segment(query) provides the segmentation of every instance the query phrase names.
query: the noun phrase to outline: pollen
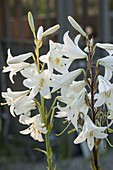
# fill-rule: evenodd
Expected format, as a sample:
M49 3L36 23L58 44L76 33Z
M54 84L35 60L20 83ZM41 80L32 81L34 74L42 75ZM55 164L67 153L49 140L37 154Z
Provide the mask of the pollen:
M39 88L39 89L44 86L44 80L45 79L41 78L38 84Z
M60 61L60 59L56 57L55 61L56 65L58 65Z
M89 135L91 136L89 137L93 137L93 131L90 131Z
M105 91L105 97L110 97L111 93L111 91L107 91L106 93Z

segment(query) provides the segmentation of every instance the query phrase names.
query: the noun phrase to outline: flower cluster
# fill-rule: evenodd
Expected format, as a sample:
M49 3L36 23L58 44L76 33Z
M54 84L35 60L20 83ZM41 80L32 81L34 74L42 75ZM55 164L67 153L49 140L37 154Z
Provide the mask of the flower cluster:
M38 93L41 97L41 99L51 99L52 94L58 90L60 90L61 96L58 97L57 108L59 109L54 117L61 118L65 118L67 122L71 122L76 130L79 134L77 138L73 141L76 144L80 143L86 140L89 148L92 151L98 140L102 139L107 138L108 134L108 129L112 123L113 117L113 107L112 103L113 95L113 85L110 81L112 77L113 67L113 60L111 55L113 54L113 44L104 44L98 43L95 45L93 45L93 40L88 37L87 33L85 33L75 20L69 16L68 19L72 26L80 33L76 36L74 42L69 36L69 31L66 32L63 37L63 44L57 43L49 39L49 48L50 48L48 53L40 56L39 50L43 44L43 39L44 37L53 33L59 29L59 25L55 25L44 32L42 26L38 29L36 37L34 26L31 18L29 18L29 23L34 36L35 50L35 55L31 52L17 56L13 57L10 52L10 49L8 49L8 55L7 62L8 66L4 68L3 72L10 72L9 77L12 83L14 83L13 77L19 71L25 78L23 84L27 89L26 91L16 92L12 92L10 88L7 89L7 92L2 92L2 97L5 98L7 103L10 107L10 111L13 116L19 115L19 123L25 124L29 126L26 130L21 131L22 134L29 134L36 140L40 141L40 142L44 140L41 134L46 134L49 130L47 126L47 122L44 114L46 114L45 108L36 100ZM103 48L110 54L106 57L102 58L98 60L95 67L93 63L93 58L96 47ZM78 61L85 58L87 66L87 72L82 68L77 69L70 71L71 64ZM83 52L79 46L79 42L81 36L85 37L87 46ZM105 75L103 76L98 73L99 65L105 66ZM36 115L31 117L31 110L35 110L37 106L39 113ZM34 62L32 63L24 62L31 57L33 58ZM80 81L80 77L82 77Z

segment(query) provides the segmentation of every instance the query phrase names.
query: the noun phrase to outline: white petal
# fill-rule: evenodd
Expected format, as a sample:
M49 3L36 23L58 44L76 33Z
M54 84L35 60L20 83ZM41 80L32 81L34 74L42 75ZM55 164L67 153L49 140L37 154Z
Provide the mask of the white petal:
M41 94L44 98L49 99L51 98L51 95L49 87L45 86L46 87L42 87L42 89L40 91Z
M11 113L13 117L15 117L14 108L14 106L12 104L10 107L10 113Z
M105 67L105 73L104 77L106 80L110 80L112 76L112 71L109 67Z
M83 131L82 131L74 141L74 144L78 144L84 142L86 139L86 137Z
M104 93L98 93L100 94L95 94L95 99L97 99L97 100L94 105L95 107L99 107L103 105L104 104L106 100L105 99Z
M32 117L26 116L28 115L20 115L19 120L20 123L28 125L34 122L39 115L36 115Z
M113 53L113 44L105 43L96 43L96 46L100 48L105 49L111 56Z
M100 74L98 77L99 83L98 88L100 93L106 92L110 90L111 83L102 76Z
M94 136L98 139L103 139L107 137L109 135L104 133L103 133L97 130L94 131Z
M91 152L94 146L94 137L92 135L90 138L90 135L87 139L87 143L90 150Z
M80 39L81 35L82 34L78 34L75 38L74 41L77 46L78 46L78 43Z
M43 142L44 140L42 136L42 134L38 133L37 133L34 131L32 131L30 136L35 140L38 140L39 142Z
M44 27L40 26L37 32L37 39L40 40L41 40L43 33L43 28Z
M41 57L39 59L41 62L48 63L48 58L49 60L48 56L49 58L48 54L46 55L39 56Z
M37 95L38 91L38 87L37 86L33 88L32 89L28 98L28 99L32 99Z
M30 127L28 128L19 132L24 135L31 133L32 129Z
M29 88L33 88L36 84L36 82L35 82L31 79L26 79L23 81L23 85ZM38 85L38 82L37 83Z
M67 112L63 111L59 111L59 113L58 111L56 116L55 114L55 117L60 118L67 117Z
M7 63L10 64L14 64L22 62L26 60L32 56L32 53L30 52L28 53L22 54L11 58L7 60Z
M71 39L68 34L69 34L69 31L68 31L64 34L63 38L64 44L71 47L71 48L75 48L75 44L74 43Z

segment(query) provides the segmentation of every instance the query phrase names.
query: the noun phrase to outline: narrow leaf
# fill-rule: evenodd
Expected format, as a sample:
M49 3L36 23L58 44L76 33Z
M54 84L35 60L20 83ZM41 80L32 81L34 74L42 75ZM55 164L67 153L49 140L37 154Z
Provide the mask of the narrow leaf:
M35 148L33 149L39 151L43 153L47 156L47 152L46 151L39 148Z

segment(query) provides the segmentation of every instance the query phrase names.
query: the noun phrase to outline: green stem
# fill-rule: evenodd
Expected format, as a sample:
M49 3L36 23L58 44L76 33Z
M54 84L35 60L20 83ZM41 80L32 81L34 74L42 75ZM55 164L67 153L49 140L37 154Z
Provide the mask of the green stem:
M46 126L47 123L46 118L45 111L44 107L45 109L44 104L44 97L40 95L41 105L41 113L42 119Z
M47 159L48 166L48 170L52 170L52 149L50 145L49 137L49 133L48 133L45 135L46 145Z
M49 132L46 134L45 135L46 148L47 156L48 170L52 170L52 149L50 145L49 136L50 132ZM48 129L49 125L48 127L47 116L45 115L44 102L44 97L42 96L40 96L41 104L41 111L42 109L41 113L42 119L45 124L47 131Z

